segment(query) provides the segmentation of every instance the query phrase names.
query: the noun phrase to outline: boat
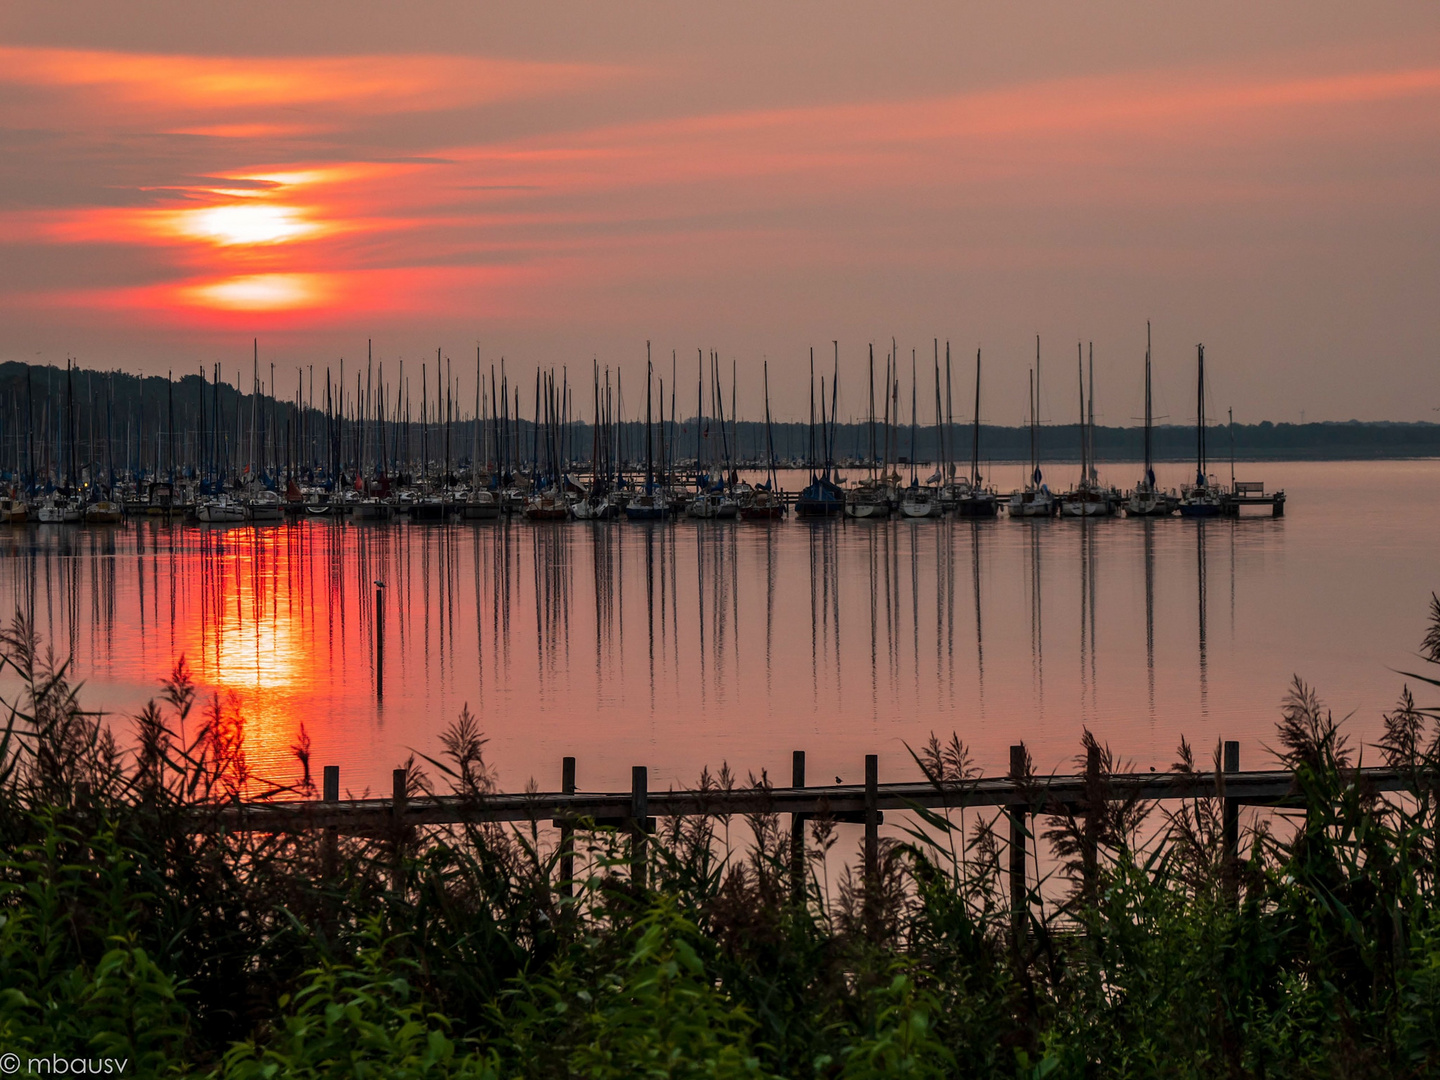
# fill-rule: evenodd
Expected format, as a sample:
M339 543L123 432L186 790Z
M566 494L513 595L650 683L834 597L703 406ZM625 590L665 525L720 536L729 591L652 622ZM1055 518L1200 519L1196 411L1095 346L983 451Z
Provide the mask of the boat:
M814 360L811 348L811 393L809 481L795 501L796 516L810 518L823 518L843 515L845 492L832 478L833 457L832 442L833 406L827 419L825 396L825 382L822 375L820 386L821 434L823 465L817 470L815 450L814 405ZM832 399L839 400L835 383L836 379L832 377L831 391ZM834 376L838 377L838 344Z
M88 524L113 524L120 523L123 518L123 506L118 502L110 498L106 498L89 503L84 509L84 521Z
M261 490L247 499L246 512L250 520L263 523L283 521L284 517L284 506L278 493L270 490Z
M153 481L148 486L145 513L152 516L169 516L182 508L181 502L175 498L174 484L166 481Z
M1182 489L1179 505L1180 516L1188 518L1219 517L1228 511L1228 494L1207 473L1204 367L1204 348L1202 344L1197 347L1198 356L1197 431L1197 470L1195 483Z
M909 486L901 489L899 510L903 517L915 519L942 517L943 510L938 491L932 484L941 478L938 474L930 478L930 483L923 485L918 482L916 458L917 454L916 440L918 403L915 358L912 349L912 395L910 461L911 478ZM938 369L937 365L937 428L938 424Z
M417 498L410 504L409 511L413 521L433 522L444 521L448 515L449 507L443 497L437 494L432 493Z
M1172 492L1164 492L1157 487L1153 464L1150 324L1147 319L1147 346L1145 360L1144 473L1132 491L1128 494L1125 505L1126 515L1130 517L1164 517L1173 515L1178 507L1180 499Z
M246 507L225 492L218 495L200 500L196 508L197 519L202 523L211 524L230 524L244 522L246 515Z
M370 522L383 522L388 521L392 518L394 511L394 505L386 499L376 496L362 497L355 505L351 516L357 521Z
M968 518L993 518L998 515L999 499L995 490L984 488L979 469L981 391L981 352L977 347L975 401L972 428L972 457L970 475L967 482L963 483L954 502L954 510L957 516ZM947 346L947 373L948 369L948 350Z
M628 499L624 507L624 513L629 521L647 521L664 520L669 516L670 508L668 496L659 486L656 479L653 460L652 403L653 369L649 356L649 345L647 341L646 451L646 475L643 489Z
M1094 462L1093 427L1094 416L1093 403L1093 342L1091 346L1088 404L1087 410L1086 378L1083 348L1077 345L1079 374L1081 476L1077 484L1069 491L1060 496L1059 512L1062 517L1094 517L1113 516L1120 502L1118 494L1100 484Z
M653 492L642 492L631 497L625 504L624 513L629 521L644 521L663 520L668 516L669 508L665 499Z
M43 524L71 524L80 523L83 519L83 507L78 497L64 495L60 493L53 493L42 498L38 510L38 521Z
M844 512L848 518L860 520L872 519L884 519L889 517L891 497L888 486L879 479L869 478L846 492Z
M782 498L767 484L753 489L749 497L739 508L741 518L748 521L780 520L786 516L786 507Z
M500 511L500 501L492 491L483 489L472 489L468 492L462 506L461 513L464 520L485 520L498 518Z
M943 510L938 493L934 488L916 483L901 490L900 515L909 518L937 518L942 516Z
M1054 515L1056 504L1054 496L1045 484L1039 463L1037 450L1039 386L1040 344L1037 334L1037 361L1035 369L1030 373L1029 407L1030 449L1031 469L1028 481L1025 487L1014 492L1009 496L1007 507L1010 518L1050 517Z
M27 503L15 496L0 497L0 523L11 524L21 524L27 521L30 509Z
M523 512L526 519L532 521L566 521L571 515L570 503L558 489L552 487L531 497L527 502Z

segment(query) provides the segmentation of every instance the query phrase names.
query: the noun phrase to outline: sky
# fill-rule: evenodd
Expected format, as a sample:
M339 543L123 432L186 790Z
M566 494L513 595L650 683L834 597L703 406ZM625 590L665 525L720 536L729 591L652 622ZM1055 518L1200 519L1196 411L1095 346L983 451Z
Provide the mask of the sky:
M923 403L938 349L950 342L957 382L968 387L981 349L987 422L1022 423L1038 334L1043 358L1042 420L1068 421L1075 411L1075 344L1094 344L1097 421L1127 425L1140 415L1147 319L1152 326L1158 413L1174 424L1193 421L1196 344L1204 342L1212 413L1233 407L1236 420L1440 420L1440 9L1432 3L1050 3L565 3L141 0L8 1L0 10L0 358L157 373L221 369L249 385L253 340L282 397L293 392L296 368L376 357L388 366L449 356L463 388L476 362L563 369L587 389L592 363L621 367L642 385L647 340L662 376L693 396L698 349L738 372L741 415L761 414L766 363L774 412L803 418L809 406L809 349L826 375L839 352L841 416L865 412L869 347L881 368L894 340L906 398L914 349Z

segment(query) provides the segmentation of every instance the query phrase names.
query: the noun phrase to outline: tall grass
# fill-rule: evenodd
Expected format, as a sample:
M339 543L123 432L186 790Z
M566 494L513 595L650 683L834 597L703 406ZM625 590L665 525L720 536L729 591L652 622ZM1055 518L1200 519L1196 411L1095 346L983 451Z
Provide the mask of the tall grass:
M200 699L183 660L136 721L131 748L120 748L102 717L84 710L67 670L21 619L0 636L0 668L19 690L0 738L0 1052L125 1057L136 1075L239 1077L767 1077L1422 1076L1440 1073L1440 930L1435 913L1440 722L1405 690L1372 754L1407 774L1407 792L1381 798L1356 773L1362 757L1311 689L1296 679L1277 726L1275 755L1295 776L1295 806L1246 821L1238 863L1226 860L1220 799L1151 806L1108 789L1104 776L1122 766L1086 733L1080 759L1099 752L1103 770L1078 811L1051 807L1034 828L1054 877L1031 888L1024 932L1014 936L1004 874L1007 836L991 813L915 809L903 837L883 843L878 879L833 878L835 822L808 822L808 893L792 897L787 823L758 802L736 846L728 818L666 819L651 843L646 889L631 886L627 837L602 829L578 831L575 881L561 889L557 840L543 825L429 827L381 837L259 834L232 829L226 809L242 799L310 795L308 739L296 744L297 781L271 782L247 765L241 710L225 698ZM432 759L409 763L413 795L442 790L477 799L494 787L476 720L463 712ZM955 737L915 749L915 759L938 790L959 796L978 773ZM1219 771L1182 741L1176 771ZM1440 600L1421 656L1440 666ZM701 786L739 785L727 769Z

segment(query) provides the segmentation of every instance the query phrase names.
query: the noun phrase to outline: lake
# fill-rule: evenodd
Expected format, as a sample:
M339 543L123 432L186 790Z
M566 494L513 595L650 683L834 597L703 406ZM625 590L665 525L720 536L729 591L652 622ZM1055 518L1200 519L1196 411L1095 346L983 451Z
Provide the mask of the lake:
M706 765L788 781L791 750L807 750L811 781L862 781L864 754L879 753L882 782L918 775L905 746L957 731L989 774L1004 771L1011 742L1026 741L1040 770L1069 769L1086 725L1137 768L1168 766L1183 733L1206 760L1217 739L1240 739L1243 767L1263 767L1292 673L1311 681L1359 739L1372 740L1416 659L1431 590L1440 586L1435 544L1440 461L1242 464L1239 475L1289 492L1284 518L997 521L779 522L359 524L316 519L266 526L190 526L146 520L113 527L0 526L0 587L6 610L31 611L44 638L73 660L85 704L124 718L140 708L181 654L205 692L238 695L251 762L261 773L292 781L298 772L289 751L304 724L318 765L339 764L343 789L388 792L389 772L413 751L436 756L440 733L465 705L478 716L502 788L559 787L561 757L577 756L580 789L627 789L631 764L649 765L651 789L689 785ZM384 581L384 694L376 699L375 581ZM993 479L1003 491L1020 482L1024 467L998 466ZM1138 466L1107 465L1104 475L1132 481ZM1179 484L1184 466L1162 467L1160 483Z

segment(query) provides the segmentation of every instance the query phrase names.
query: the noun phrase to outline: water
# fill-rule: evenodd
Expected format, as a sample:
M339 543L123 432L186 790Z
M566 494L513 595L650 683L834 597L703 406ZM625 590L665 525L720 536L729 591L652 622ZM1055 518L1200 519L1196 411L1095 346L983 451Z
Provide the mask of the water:
M479 717L502 788L558 787L561 756L577 756L581 789L626 789L632 763L651 766L651 788L688 785L707 764L788 781L791 750L807 750L811 782L862 780L864 754L879 753L882 781L916 776L905 745L957 731L989 773L1004 771L1011 742L1026 740L1041 770L1069 768L1085 725L1139 768L1168 766L1182 732L1205 756L1220 737L1241 740L1243 766L1261 767L1291 674L1310 679L1360 738L1373 739L1403 680L1392 668L1412 669L1437 571L1434 548L1440 461L1373 463L1266 463L1240 472L1288 490L1287 517L1212 520L783 522L777 523L358 525L315 519L274 526L196 527L143 521L113 528L25 527L0 529L0 610L25 609L86 684L82 700L122 718L138 710L182 653L206 693L236 694L244 713L250 758L263 773L292 780L298 772L289 751L305 725L317 764L339 764L345 789L382 791L410 749L436 755L439 734L466 704ZM375 698L375 580L386 582L384 698ZM1019 480L1008 466L995 474L1002 487Z

